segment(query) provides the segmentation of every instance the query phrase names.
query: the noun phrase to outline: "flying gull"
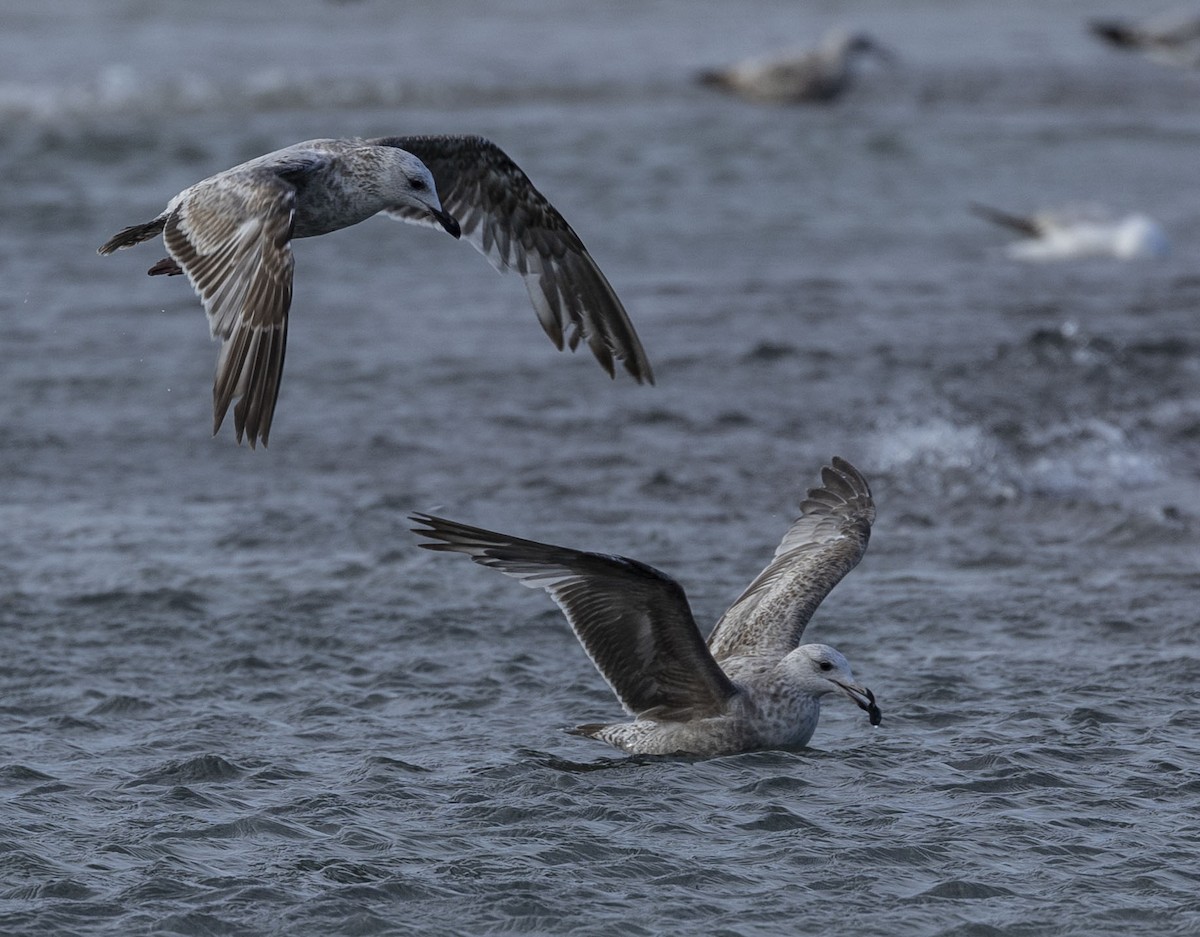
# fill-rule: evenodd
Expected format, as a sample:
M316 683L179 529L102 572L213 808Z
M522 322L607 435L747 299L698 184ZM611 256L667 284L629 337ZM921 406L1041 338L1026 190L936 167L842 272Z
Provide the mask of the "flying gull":
M827 644L799 644L810 617L831 589L859 562L867 546L875 509L866 479L847 461L836 457L821 473L821 483L800 505L801 515L783 537L772 560L720 619L705 645L680 584L653 567L626 557L585 552L517 538L418 512L416 534L435 540L420 545L430 550L459 552L515 578L528 587L545 589L562 609L582 645L634 721L579 725L573 733L607 742L629 753L714 755L758 749L797 749L807 744L817 726L822 696L842 692L868 713L872 726L882 722L872 691L857 682L845 657Z
M726 68L702 71L696 78L700 83L758 101L781 103L830 103L851 87L855 61L861 56L872 53L888 62L894 59L893 54L866 34L835 30L827 35L816 49L782 53L750 59Z
M1118 218L1100 206L1078 206L1057 211L1044 211L1029 215L1020 215L972 202L969 209L977 216L1022 235L1022 239L1007 245L1006 252L1010 258L1019 260L1046 261L1093 257L1107 257L1123 260L1162 258L1170 254L1170 242L1165 232L1157 222L1143 214L1137 213Z
M222 340L214 385L214 436L235 397L234 421L237 438L267 444L283 367L293 276L292 239L324 234L359 223L381 212L395 219L442 228L456 238L462 234L500 271L517 270L523 277L542 327L558 349L585 341L604 369L613 377L615 357L638 382L654 383L651 367L622 304L572 228L515 163L496 144L477 136L413 136L370 139L322 139L299 143L225 170L182 191L151 221L122 230L98 249L104 255L162 234L169 257L149 268L149 275L185 274L203 303L213 336Z

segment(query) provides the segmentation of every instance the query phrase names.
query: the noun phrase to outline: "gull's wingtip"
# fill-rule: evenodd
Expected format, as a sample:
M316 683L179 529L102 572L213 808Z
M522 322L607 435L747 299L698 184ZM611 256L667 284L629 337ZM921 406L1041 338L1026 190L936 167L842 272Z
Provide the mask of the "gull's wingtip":
M407 515L407 520L418 526L409 527L410 532L420 536L433 536L436 530L435 524L440 518L421 512L414 511ZM421 544L421 546L426 546L426 544Z
M423 512L413 511L406 518L418 526L408 528L415 536L429 539L416 545L421 548L433 551L452 552L464 552L457 548L455 538L469 535L477 530L452 520Z
M625 357L622 362L627 373L631 375L637 384L654 386L656 382L649 360L643 355Z
M840 456L833 456L828 464L820 470L820 487L808 490L805 502L814 501L825 504L825 495L832 494L839 499L848 500L859 498L872 499L869 482L863 473L846 459Z
M830 459L830 467L839 473L850 476L862 482L865 487L866 479L862 472L848 460L843 457L835 455Z

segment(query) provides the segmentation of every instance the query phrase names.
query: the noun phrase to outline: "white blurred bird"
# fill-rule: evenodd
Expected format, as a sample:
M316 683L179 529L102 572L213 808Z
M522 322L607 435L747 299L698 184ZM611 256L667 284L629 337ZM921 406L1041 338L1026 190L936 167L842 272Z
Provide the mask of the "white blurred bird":
M1098 207L1082 207L1024 215L1018 215L972 202L969 209L978 216L1023 235L1023 239L1008 245L1005 251L1010 258L1021 260L1044 261L1091 257L1109 257L1122 260L1161 258L1170 254L1170 242L1163 228L1151 218L1137 213L1118 218Z

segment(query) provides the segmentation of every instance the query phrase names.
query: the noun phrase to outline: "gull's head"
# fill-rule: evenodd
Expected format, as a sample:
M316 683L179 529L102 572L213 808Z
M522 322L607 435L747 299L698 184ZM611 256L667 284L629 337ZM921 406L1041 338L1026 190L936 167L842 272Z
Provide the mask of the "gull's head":
M391 190L387 195L399 206L412 209L433 220L455 238L459 238L461 233L459 222L443 209L432 174L424 163L414 155L394 147L383 148L391 168L389 176Z
M1137 214L1126 218L1117 226L1114 239L1114 254L1120 259L1161 258L1168 256L1171 250L1170 241L1161 226L1151 219L1143 215Z
M848 660L835 648L821 644L805 644L791 652L785 659L785 664L799 679L804 688L817 697L836 692L843 693L862 709L867 712L872 725L879 725L883 716L870 689L856 681Z
M897 55L888 47L882 44L866 33L837 30L827 36L822 45L826 55L833 59L847 62L851 59L863 55L873 55L886 64L896 64Z

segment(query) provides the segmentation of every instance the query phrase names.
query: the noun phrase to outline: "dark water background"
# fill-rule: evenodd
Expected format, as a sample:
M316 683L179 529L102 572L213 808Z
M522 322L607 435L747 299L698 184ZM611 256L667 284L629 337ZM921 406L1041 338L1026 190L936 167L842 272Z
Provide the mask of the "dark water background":
M1200 262L1200 75L1171 71L1093 45L1080 24L1122 5L1078 2L478 2L3 2L0 8L0 926L2 934L1193 934L1200 930ZM287 373L268 451L208 435L214 354L199 305L181 281L146 277L156 246L100 259L94 248L118 228L153 216L178 189L240 160L311 136L483 132L504 146L573 222L627 304L657 371L657 388L609 381L586 355L558 355L540 333L522 287L449 238L383 220L299 244ZM769 556L804 490L831 454L847 456L872 479L880 514L868 557L823 606L808 635L843 649L885 710L879 730L848 704L828 706L809 750L687 762L630 760L559 730L620 712L548 599L461 560L417 551L404 515L426 509L535 538L637 556L679 577L702 623L713 621ZM837 22L871 29L900 55L835 109L749 106L690 86L692 69L815 36ZM1006 237L965 212L972 198L1020 210L1088 200L1157 217L1176 245L1165 261L1020 265L1001 256Z

